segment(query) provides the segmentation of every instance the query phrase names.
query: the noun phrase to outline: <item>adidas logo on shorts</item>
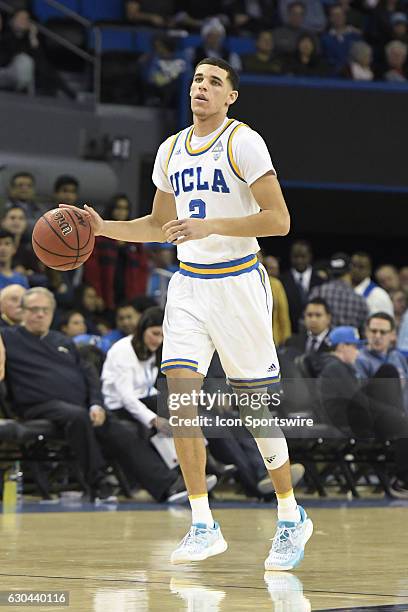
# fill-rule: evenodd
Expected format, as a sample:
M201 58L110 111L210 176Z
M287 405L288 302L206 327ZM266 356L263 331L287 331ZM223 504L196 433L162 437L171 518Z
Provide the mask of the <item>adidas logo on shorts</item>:
M271 372L276 371L276 367L273 363L272 365L268 367L267 372Z
M268 464L272 464L275 459L277 455L276 454L269 457L266 457L264 458L265 460Z

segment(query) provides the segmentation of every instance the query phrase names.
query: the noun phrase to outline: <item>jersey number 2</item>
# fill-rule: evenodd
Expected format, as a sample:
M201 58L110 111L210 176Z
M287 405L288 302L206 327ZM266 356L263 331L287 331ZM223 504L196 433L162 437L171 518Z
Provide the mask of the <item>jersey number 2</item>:
M189 210L192 214L191 213L190 218L200 218L202 219L206 217L206 206L205 202L201 199L194 199L190 201L189 206Z

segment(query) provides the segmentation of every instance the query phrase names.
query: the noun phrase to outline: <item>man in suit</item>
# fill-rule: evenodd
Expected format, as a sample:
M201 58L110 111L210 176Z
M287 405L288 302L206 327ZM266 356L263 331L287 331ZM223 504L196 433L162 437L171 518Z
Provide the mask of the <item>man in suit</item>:
M324 281L312 270L312 252L310 244L303 240L297 240L292 244L290 254L291 268L281 276L281 280L286 292L289 304L289 309L292 331L296 334L299 328L299 320L301 317L311 289L316 286L320 285Z
M297 334L292 335L285 343L286 347L295 349L300 354L310 354L327 352L331 348L328 339L331 327L331 313L327 303L323 298L318 297L308 300L304 313L304 328L300 330Z

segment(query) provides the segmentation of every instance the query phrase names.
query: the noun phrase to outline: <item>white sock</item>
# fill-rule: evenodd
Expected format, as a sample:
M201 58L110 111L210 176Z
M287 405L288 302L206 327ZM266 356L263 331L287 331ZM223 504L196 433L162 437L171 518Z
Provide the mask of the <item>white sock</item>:
M280 521L299 522L301 518L300 514L294 494L292 488L288 492L280 494L277 493L278 509L278 520Z
M196 524L198 523L207 525L209 527L214 527L214 522L208 500L208 494L202 494L200 495L195 495L189 496L189 500L192 512L192 524Z

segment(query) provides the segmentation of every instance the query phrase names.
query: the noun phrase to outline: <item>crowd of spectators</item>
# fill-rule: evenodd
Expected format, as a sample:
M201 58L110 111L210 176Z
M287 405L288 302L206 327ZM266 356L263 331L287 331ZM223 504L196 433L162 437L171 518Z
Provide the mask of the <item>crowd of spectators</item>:
M157 382L162 336L162 323L168 285L177 268L175 248L170 244L144 244L124 243L97 236L94 252L84 265L74 271L60 272L46 268L34 255L31 244L31 229L40 215L63 200L69 204L77 201L80 185L75 177L67 175L56 177L52 201L40 203L36 196L35 177L23 170L10 178L9 195L0 222L0 325L6 360L5 380L15 409L22 418L51 418L58 426L67 421L66 437L78 457L85 485L95 495L107 497L103 466L112 459L119 463L133 490L142 485L158 501L185 500L185 492L178 468L170 468L149 442L151 435L169 432L168 417L157 414ZM378 423L385 417L384 408L371 403L369 394L354 396L365 379L370 385L379 373L400 385L400 399L393 386L391 403L394 416L385 432L403 431L408 414L408 265L398 269L388 263L374 270L370 254L360 251L350 254L336 252L329 259L314 262L311 245L306 240L296 240L290 247L290 269L281 272L278 257L261 251L259 257L266 268L273 296L273 331L284 374L292 375L299 357L305 357L309 376L323 381L321 400L335 427L364 430L368 423L345 418L351 408L336 403L327 391L327 380L342 374L348 381L348 395L343 395L343 402L355 402L364 397L364 408L376 436L380 430ZM250 436L238 437L231 433L221 438L208 437L208 458L210 486L215 486L215 477L232 472L247 495L263 496L271 493L271 486ZM119 193L106 205L104 218L129 220L132 206L127 194ZM408 495L408 476L400 470L394 488L396 496ZM216 358L210 373L215 378L224 376L219 362ZM356 329L367 344L357 352ZM407 451L403 443L397 450L398 461L403 461ZM138 448L132 450L131 438L138 440ZM22 384L29 371L30 384Z
M185 0L164 1L124 0L122 27L135 26L151 32L150 43L131 65L133 87L137 92L127 97L140 103L173 107L176 103L178 84L181 75L189 66L208 56L226 58L238 71L263 75L284 75L351 79L355 81L374 81L403 82L407 81L408 17L406 0L226 0L202 3ZM0 88L29 93L37 92L51 96L60 91L73 98L75 93L61 72L57 70L44 38L38 31L29 1L22 0L22 6L12 16L0 15ZM254 52L248 53L238 41L254 40Z

